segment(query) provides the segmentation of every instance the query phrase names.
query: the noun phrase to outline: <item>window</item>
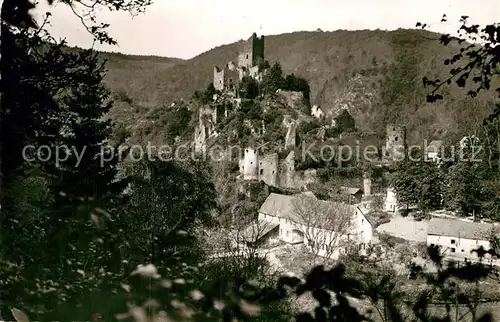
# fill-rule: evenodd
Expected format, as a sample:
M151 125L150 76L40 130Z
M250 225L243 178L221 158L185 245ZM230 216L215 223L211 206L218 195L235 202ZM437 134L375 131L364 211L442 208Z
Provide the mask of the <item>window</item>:
M455 244L455 239L451 239L451 244Z
M436 245L433 243L431 243L430 246L433 247Z
M260 175L263 175L263 169L260 169Z
M246 56L246 59L250 58L249 57L248 53Z
M455 248L451 248L451 252L454 253L455 253Z
M249 163L252 164L253 164L253 162Z
M275 174L275 171L273 169L272 174Z
M397 142L398 141L398 137L395 137L395 141Z
M461 249L461 252L464 252L464 249Z

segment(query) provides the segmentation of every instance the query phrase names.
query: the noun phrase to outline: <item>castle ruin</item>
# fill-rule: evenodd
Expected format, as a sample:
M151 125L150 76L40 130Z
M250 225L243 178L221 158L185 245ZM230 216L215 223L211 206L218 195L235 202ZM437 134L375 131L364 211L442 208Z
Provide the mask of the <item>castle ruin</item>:
M386 128L386 138L385 151L384 156L386 160L391 161L401 161L405 159L406 149L406 129L404 126L388 125Z
M227 63L222 69L217 66L214 66L214 75L213 80L214 88L222 92L226 92L237 97L239 88L239 82L245 77L252 77L258 81L262 81L262 72L259 67L264 60L264 36L258 37L254 32L251 37L242 44L238 56L237 65L232 62Z
M256 149L249 147L244 150L243 157L239 162L240 179L245 181L254 180L262 181L270 186L285 188L299 189L304 187L310 183L318 182L317 174L315 169L310 169L303 171L296 171L295 164L295 152L292 150L285 159L280 160L277 153L271 153L261 156Z

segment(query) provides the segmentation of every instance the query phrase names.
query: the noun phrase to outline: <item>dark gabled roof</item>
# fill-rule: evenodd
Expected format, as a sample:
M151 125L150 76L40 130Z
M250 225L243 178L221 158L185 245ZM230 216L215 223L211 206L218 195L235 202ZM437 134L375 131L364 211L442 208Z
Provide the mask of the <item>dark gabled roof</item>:
M242 235L243 239L247 242L251 242L252 243L256 242L262 238L263 238L273 230L280 225L277 223L273 223L266 221L262 220L258 220L253 222L243 230Z
M339 193L355 195L356 194L359 192L363 193L363 190L359 188L349 187L341 186L338 191Z
M260 208L258 212L268 215L280 218L284 218L298 223L302 220L300 218L296 213L293 201L301 197L296 196L284 195L273 193L271 193L267 198ZM308 198L312 204L320 204L327 205L331 209L335 209L342 212L355 214L357 210L357 207L352 205L336 202L321 200L306 196L302 196L302 198Z
M438 153L443 145L443 141L439 140L434 140L427 146L426 151L428 153Z
M434 235L443 236L472 239L485 240L489 240L492 230L494 226L490 224L471 222L464 221L452 219L440 218L432 218L429 223L428 230L428 235Z

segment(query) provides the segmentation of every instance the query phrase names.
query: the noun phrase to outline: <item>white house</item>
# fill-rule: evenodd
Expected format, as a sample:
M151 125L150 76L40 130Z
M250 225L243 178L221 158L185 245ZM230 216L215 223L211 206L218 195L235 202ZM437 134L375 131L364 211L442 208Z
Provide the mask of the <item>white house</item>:
M434 140L427 146L426 151L426 156L427 160L426 161L438 162L441 160L442 154L443 145L443 141L439 140Z
M478 144L479 142L479 138L474 135L470 136L465 136L459 141L459 145L461 149L464 149L466 147L470 147Z
M339 243L348 241L350 245L358 245L362 247L371 243L373 236L373 224L358 207L341 203L319 200L315 198L300 196L293 196L271 193L261 207L259 211L258 219L279 225L279 238L284 241L291 244L304 243L311 248L312 243L317 243L318 255L323 256L327 255L333 258L337 257L343 247ZM330 228L326 228L323 220L305 219L303 215L299 214L296 205L300 197L300 202L307 202L306 207L310 210L309 215L317 219L326 216L341 216L348 214L350 221L349 228L342 232L342 236L336 235L338 233ZM314 211L322 211L319 209L330 209L332 213L317 213Z
M482 246L486 252L493 247L492 242L494 235L494 226L490 224L471 222L445 218L432 218L429 223L427 237L427 244L430 246L440 246L441 252L447 260L477 262L479 259L478 254L473 251ZM483 260L484 263L497 265L499 261L486 254Z
M388 212L396 212L398 204L397 197L396 192L395 194L394 188L388 186L387 191L385 203L385 210Z

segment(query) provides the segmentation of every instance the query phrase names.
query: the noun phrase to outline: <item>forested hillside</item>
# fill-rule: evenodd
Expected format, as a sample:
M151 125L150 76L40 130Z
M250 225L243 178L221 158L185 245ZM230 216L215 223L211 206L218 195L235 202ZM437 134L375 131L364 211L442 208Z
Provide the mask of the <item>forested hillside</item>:
M347 106L361 131L382 131L386 123L396 123L408 126L409 140L443 138L456 139L465 133L473 132L479 121L492 110L491 93L481 95L474 100L466 98L458 88L450 86L444 101L428 105L425 100L426 89L422 85L423 76L446 78L448 70L442 62L458 49L451 46L445 47L439 44L439 34L422 31L401 29L396 31L345 31L323 32L299 32L265 37L265 57L271 63L279 61L285 74L293 73L308 80L311 88L311 103L319 105L329 113L335 113L339 108ZM109 73L106 80L118 99L112 114L115 120L126 125L138 124L151 109L165 105L170 105L175 99L190 99L195 90L203 89L212 81L214 65L221 66L237 57L239 42L212 49L189 60L183 61L145 57L141 60L131 63L127 56L112 56L108 65Z

